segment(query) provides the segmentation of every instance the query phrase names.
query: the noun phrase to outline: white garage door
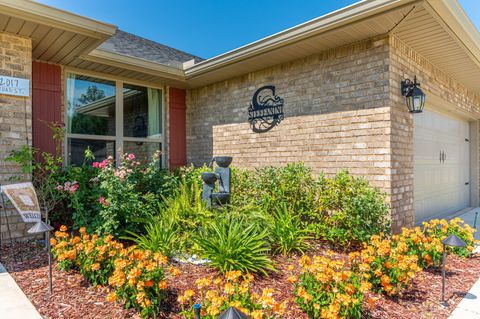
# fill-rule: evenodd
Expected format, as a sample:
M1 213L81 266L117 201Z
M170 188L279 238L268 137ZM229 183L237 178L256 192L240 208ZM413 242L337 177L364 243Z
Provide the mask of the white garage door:
M470 191L469 164L469 125L467 121L451 118L439 113L424 109L424 113L413 115L414 123L414 201L416 222L422 221L456 212L469 206Z

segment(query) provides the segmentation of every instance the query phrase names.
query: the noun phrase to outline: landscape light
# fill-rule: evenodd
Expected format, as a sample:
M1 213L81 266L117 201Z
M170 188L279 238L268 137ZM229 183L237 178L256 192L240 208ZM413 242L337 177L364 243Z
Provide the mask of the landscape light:
M446 254L446 246L455 247L466 247L466 243L456 235L453 234L448 237L442 240L443 248L442 269L442 287L441 304L446 307L448 303L445 299L445 276Z

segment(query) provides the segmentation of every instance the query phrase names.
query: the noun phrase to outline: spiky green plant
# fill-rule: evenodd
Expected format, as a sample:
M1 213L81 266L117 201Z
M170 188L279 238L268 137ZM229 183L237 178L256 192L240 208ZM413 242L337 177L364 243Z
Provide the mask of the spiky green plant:
M245 218L233 216L220 216L197 235L193 238L200 250L203 257L209 259L211 264L222 272L226 272L232 270L239 270L245 273L266 273L274 270L271 259L269 257L270 248L268 239L269 235L268 229L262 228L255 224L251 223Z

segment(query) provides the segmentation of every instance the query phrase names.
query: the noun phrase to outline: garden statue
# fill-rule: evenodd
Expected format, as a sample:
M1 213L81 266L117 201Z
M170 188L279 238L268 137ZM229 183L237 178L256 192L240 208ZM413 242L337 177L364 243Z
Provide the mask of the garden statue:
M215 168L215 172L205 172L200 174L204 182L203 186L202 195L202 200L206 201L208 207L217 207L229 203L230 199L231 179L231 169L228 167L231 163L233 158L228 156L217 156L212 159L211 164L216 163L217 167ZM218 188L218 192L214 192L217 180L219 183Z

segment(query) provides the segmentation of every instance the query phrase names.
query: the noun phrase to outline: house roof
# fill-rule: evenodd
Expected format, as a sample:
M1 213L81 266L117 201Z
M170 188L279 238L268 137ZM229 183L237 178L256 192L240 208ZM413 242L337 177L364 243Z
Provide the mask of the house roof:
M98 47L98 49L121 54L175 67L183 68L183 63L188 61L193 60L197 63L204 60L204 59L159 43L141 37L118 29L115 34Z

